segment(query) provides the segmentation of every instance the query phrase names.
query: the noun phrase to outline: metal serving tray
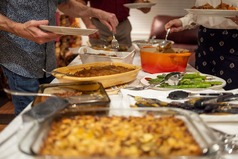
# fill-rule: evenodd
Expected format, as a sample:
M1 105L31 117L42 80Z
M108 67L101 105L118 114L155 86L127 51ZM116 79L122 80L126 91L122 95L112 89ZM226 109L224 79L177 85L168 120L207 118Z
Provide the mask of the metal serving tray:
M38 92L41 93L54 94L58 93L59 94L65 94L69 93L70 100L73 102L71 106L68 106L76 109L75 106L92 106L109 107L110 99L107 94L104 88L100 82L90 82L84 81L86 82L76 82L64 83L46 84L40 85ZM46 97L36 97L33 102L32 106L34 106L39 103L44 101ZM75 95L73 94L76 93Z
M150 114L156 117L173 116L182 120L186 125L186 126L193 137L199 145L202 151L202 154L198 156L183 156L169 157L172 159L214 159L218 154L221 148L221 144L218 138L203 121L197 114L189 111L173 108L143 108L121 109L97 108L99 109L88 108L90 109L82 109L77 111L72 114L71 113L61 114L63 113L57 115L44 123L38 124L34 124L32 127L25 131L28 135L25 135L23 139L19 142L19 149L23 152L36 157L43 158L60 158L64 159L75 158L73 157L51 156L50 155L44 156L39 155L39 150L42 145L45 138L50 128L51 122L60 117L61 116L65 117L67 115L72 117L75 115L86 115L90 114L108 116L121 116L125 117L134 116L144 116ZM85 157L90 159L101 158L106 158L101 156L99 157ZM86 158L78 156L77 158L81 159ZM157 159L160 158L158 155Z

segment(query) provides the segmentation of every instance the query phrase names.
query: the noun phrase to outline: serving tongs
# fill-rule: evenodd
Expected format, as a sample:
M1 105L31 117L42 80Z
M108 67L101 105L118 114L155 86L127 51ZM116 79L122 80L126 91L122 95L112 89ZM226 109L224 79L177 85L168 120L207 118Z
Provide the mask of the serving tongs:
M136 107L164 107L181 108L187 110L193 111L200 114L207 113L205 114L216 113L221 113L238 114L238 104L233 104L228 102L238 100L238 94L233 94L221 95L217 97L206 97L192 98L189 100L184 102L180 101L165 102L155 98L144 98L144 97L129 95L129 94L127 95L135 99L135 101L136 101L134 105L131 106Z
M15 135L21 130L24 128L24 125L30 122L36 123L40 123L51 117L59 111L68 106L69 104L69 102L65 99L58 97L50 97L45 100L45 101L38 104L33 107L29 110L23 113L22 116L22 124L19 129L17 129L13 132L7 137L5 139L1 140L0 147L3 145L10 139Z

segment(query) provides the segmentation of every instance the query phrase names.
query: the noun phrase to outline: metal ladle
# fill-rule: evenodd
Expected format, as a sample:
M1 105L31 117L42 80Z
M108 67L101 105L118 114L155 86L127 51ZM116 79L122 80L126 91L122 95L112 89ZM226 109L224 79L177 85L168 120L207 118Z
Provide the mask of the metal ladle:
M170 45L171 42L167 40L169 34L171 29L169 27L166 33L165 40L163 40L163 41L159 43L157 47L161 49L163 49L167 47L169 45Z

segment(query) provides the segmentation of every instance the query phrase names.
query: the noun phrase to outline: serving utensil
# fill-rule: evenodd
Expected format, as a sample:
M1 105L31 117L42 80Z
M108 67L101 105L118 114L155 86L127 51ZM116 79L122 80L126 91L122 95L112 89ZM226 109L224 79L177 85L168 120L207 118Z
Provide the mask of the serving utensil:
M52 94L42 93L28 92L23 92L11 90L4 88L4 91L9 94L19 96L41 96L52 97L56 97L56 95Z
M186 91L180 90L175 90L177 91L173 91L169 93L167 98L174 100L178 100L183 99L190 97L197 96L214 96L214 97L222 95L232 94L234 94L230 92L226 92L210 93L194 93Z
M77 77L72 74L68 73L64 73L56 71L52 70L54 71L46 71L45 69L41 69L46 73L54 76L54 74L58 74L64 76L68 76Z
M179 72L172 72L167 74L166 74L164 78L164 79L157 83L155 83L148 85L140 87L136 87L132 86L126 87L123 89L137 90L152 89L164 83L167 83L172 86L177 85L178 85L179 81L182 77L183 74Z
M119 44L116 38L115 37L114 33L112 37L113 37L113 38L111 42L111 45L113 49L118 49L119 48Z
M50 97L61 98L65 100L69 103L72 104L76 104L85 102L89 100L95 100L96 97L94 96L80 95L79 97L78 95L74 96L65 97L63 98L59 96L53 94L43 93L27 92L23 92L11 90L4 88L4 91L9 94L19 96L43 96ZM98 98L100 98L99 96Z
M62 98L58 97L50 97L45 100L45 102L42 102L38 104L22 114L22 124L19 129L17 129L13 132L7 137L3 140L2 141L1 140L0 147L4 144L12 137L16 134L22 129L23 129L24 125L29 122L42 122L53 115L58 111L64 108L69 105L68 101ZM14 95L15 93L18 95L20 94L15 92L14 91ZM7 91L10 92L12 91Z
M161 49L159 50L162 50L166 48L172 44L171 42L167 40L169 34L171 29L169 28L168 28L166 33L165 40L163 40L163 41L159 43L157 47Z

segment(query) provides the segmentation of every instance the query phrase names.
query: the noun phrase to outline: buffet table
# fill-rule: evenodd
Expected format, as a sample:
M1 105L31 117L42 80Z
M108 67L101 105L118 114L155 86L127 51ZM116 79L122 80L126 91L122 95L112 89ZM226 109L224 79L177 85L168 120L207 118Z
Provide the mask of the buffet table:
M18 137L20 136L17 134L12 134L19 129L20 129L22 123L21 114L15 118L1 133L0 136L0 143L10 136L12 137L0 147L0 159L2 158L7 159L28 159L34 158L23 153L18 149L18 145L20 141L23 136ZM238 133L238 115L219 116L215 115L201 115L201 116L208 125L215 128L223 131L229 133L233 134ZM123 102L123 96L120 91L121 90L115 90L111 92L109 91L108 93L111 100L110 107L113 108L117 108L122 106ZM148 75L148 73L141 71L140 71L138 75L136 80L129 84L132 85L139 85L140 83L140 79L146 75ZM140 65L140 59L138 51L134 57L133 64L138 65ZM80 58L76 57L71 63L70 65L73 65L81 63ZM197 71L193 68L189 64L186 69L187 72L192 72ZM227 158L238 158L238 154L236 157L233 155L234 156L226 157ZM25 111L31 108L31 105L28 105ZM55 79L52 83L56 83L59 82ZM158 94L161 93L158 90Z

